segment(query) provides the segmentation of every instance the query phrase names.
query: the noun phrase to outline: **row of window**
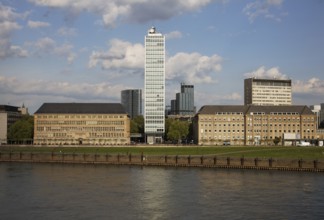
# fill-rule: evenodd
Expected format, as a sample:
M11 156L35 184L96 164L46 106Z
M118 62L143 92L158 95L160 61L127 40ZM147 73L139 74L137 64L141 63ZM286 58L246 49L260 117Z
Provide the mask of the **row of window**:
M249 129L248 128L247 133L253 133L251 132L258 133L269 133L267 132L274 133L272 132L277 133L296 133L296 132L298 133L301 131L299 130L263 130L257 129L251 130L253 129ZM203 129L201 133L233 133L244 133L244 130L213 130L209 130L205 129L204 131ZM303 130L304 133L312 133L315 131L313 130Z
M247 127L280 127L298 127L301 125L299 124L257 124L247 123ZM227 127L231 127L239 126L244 127L244 124L211 124L201 124L201 127L212 127L210 126L219 127L223 127L221 126ZM314 124L302 124L303 127L314 127Z
M105 138L120 137L124 137L124 133L90 133L90 138L100 138L104 137Z
M78 132L82 131L86 132L101 131L111 131L120 132L124 132L125 128L123 127L49 127L37 126L36 129L39 132L53 132L57 131L72 132Z
M56 121L42 120L38 120L37 123L39 125L124 125L125 123L125 121L74 121L70 120L66 121Z

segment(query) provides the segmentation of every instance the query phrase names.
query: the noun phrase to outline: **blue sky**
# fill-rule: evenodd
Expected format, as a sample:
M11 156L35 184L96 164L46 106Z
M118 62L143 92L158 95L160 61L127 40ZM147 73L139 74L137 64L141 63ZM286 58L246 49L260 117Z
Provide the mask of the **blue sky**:
M243 104L243 82L245 78L254 76L265 78L288 78L293 80L293 105L310 105L323 103L324 83L324 1L320 0L172 0L151 1L147 0L29 0L0 0L0 103L20 106L24 103L33 114L43 102L120 102L120 91L124 89L143 89L144 81L144 37L151 26L155 26L157 30L166 36L166 102L169 103L180 89L180 83L184 82L195 86L195 103L197 108L209 104Z

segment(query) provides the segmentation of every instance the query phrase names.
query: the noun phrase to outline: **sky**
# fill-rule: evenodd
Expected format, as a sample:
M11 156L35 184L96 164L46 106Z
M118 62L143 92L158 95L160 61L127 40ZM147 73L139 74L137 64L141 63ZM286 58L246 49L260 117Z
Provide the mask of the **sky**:
M244 79L250 77L288 79L292 80L292 101L294 105L312 105L324 103L324 0L140 0L0 0L0 104L19 106L26 105L32 115L44 102L120 102L120 91L126 89L144 89L144 37L152 26L156 26L157 31L166 36L166 104L170 104L170 100L175 98L175 94L180 91L180 83L194 84L195 88L195 103L197 110L204 105L242 105L244 101Z

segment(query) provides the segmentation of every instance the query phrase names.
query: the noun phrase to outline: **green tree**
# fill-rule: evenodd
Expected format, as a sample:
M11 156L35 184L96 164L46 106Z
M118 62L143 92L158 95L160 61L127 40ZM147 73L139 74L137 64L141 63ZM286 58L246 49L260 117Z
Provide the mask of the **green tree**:
M130 125L130 132L133 133L144 133L144 119L142 115L140 115L135 117L131 120Z
M32 139L34 134L34 120L33 116L31 116L27 115L29 116L24 116L9 127L8 134L8 139L13 140L20 141L24 139Z
M172 141L176 141L179 143L180 143L182 138L187 138L187 137L189 133L189 123L185 121L181 121L172 119L168 120L167 121L166 126L167 124L168 128L166 128L167 139Z

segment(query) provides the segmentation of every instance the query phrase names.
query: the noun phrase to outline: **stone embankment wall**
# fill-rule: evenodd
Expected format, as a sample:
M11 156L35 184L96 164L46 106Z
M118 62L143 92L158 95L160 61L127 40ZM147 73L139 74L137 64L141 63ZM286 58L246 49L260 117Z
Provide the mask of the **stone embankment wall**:
M324 161L314 160L309 160L297 159L293 160L285 159L247 158L208 156L180 156L176 155L172 156L156 155L150 155L148 156L144 155L98 154L62 153L55 152L49 153L42 153L4 152L6 153L0 152L0 162L28 162L51 163L69 163L92 164L103 164L126 165L153 166L165 166L188 167L226 168L243 169L275 170L299 171L320 172L324 172Z

